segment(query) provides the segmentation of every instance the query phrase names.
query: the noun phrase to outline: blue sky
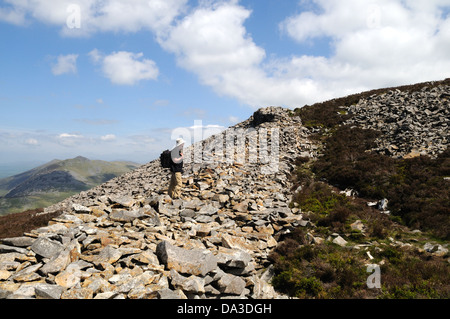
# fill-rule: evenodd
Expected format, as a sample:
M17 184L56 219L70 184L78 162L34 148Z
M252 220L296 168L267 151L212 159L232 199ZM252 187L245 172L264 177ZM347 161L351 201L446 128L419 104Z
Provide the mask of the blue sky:
M0 165L23 162L46 162L56 158L63 159L82 155L92 159L113 160L128 160L144 163L156 158L162 150L174 145L171 134L176 127L193 128L195 120L201 120L204 127L222 129L246 119L259 107L278 105L293 108L370 89L433 80L441 80L450 76L450 0L303 0L299 1L251 0L205 0L199 1L177 0L57 0L2 0L0 6Z

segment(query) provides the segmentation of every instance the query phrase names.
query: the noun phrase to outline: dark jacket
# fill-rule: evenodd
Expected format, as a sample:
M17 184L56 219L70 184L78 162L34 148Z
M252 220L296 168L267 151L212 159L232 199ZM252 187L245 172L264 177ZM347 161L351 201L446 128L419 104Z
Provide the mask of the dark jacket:
M181 162L177 164L175 164L172 160L171 163L170 171L174 173L177 172L183 173L183 162Z

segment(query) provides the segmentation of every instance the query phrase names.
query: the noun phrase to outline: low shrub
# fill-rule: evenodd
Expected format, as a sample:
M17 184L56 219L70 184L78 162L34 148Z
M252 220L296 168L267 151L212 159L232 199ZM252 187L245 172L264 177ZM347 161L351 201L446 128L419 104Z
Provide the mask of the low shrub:
M444 177L450 176L450 150L446 150L435 159L424 156L408 159L396 159L370 151L378 132L347 126L340 126L332 135L327 138L324 153L312 166L312 170L317 176L342 189L353 188L363 197L374 200L385 198L389 199L389 209L393 215L399 216L407 226L432 231L434 235L446 240L450 239L450 191L449 182Z
M288 247L282 244L271 253L270 259L274 261L275 269L275 274L272 283L277 290L299 298L353 298L357 290L365 290L366 275L365 270L365 266L362 261L343 248L332 244L310 245L296 246L291 243Z
M8 238L21 236L25 233L37 228L47 226L49 221L54 218L60 215L62 212L58 212L47 214L40 214L45 210L41 209L29 210L24 212L11 214L4 216L0 216L0 238Z

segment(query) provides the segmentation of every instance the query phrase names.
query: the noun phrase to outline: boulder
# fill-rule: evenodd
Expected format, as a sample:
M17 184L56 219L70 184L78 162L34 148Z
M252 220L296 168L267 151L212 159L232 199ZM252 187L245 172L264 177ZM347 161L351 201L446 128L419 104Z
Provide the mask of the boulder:
M204 276L209 272L217 267L217 259L209 250L195 249L191 249L189 250L174 246L167 241L164 240L157 245L156 254L163 265L164 264L169 270L173 269L180 273L200 276L198 275Z
M130 222L138 218L140 218L144 216L144 212L141 210L132 210L132 211L121 209L114 209L110 215L109 216L109 217L112 221L123 222L123 223Z
M64 248L62 244L58 242L45 237L41 237L36 240L35 240L31 246L31 250L38 255L43 256L41 257L51 258L55 256L61 252Z

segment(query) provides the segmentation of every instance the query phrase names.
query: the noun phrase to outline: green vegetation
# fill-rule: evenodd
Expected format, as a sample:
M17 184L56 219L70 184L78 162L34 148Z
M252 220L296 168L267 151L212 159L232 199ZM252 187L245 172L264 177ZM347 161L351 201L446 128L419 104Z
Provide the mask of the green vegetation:
M276 271L272 282L276 289L298 298L386 298L390 299L435 298L450 298L450 274L449 253L434 254L423 249L425 243L440 243L445 246L450 238L450 195L449 186L450 166L449 149L434 159L424 156L407 159L396 159L371 151L380 132L342 125L351 115L344 112L345 108L371 95L384 93L390 89L381 89L321 103L295 110L295 114L300 116L304 125L316 128L315 140L322 145L321 157L313 161L306 158L297 158L296 171L292 176L294 196L290 207L301 207L304 219L311 221L312 226L297 228L269 255ZM379 264L381 272L381 289L369 289L366 284L368 264ZM390 215L384 214L366 204L370 201L377 201L384 198L389 200L388 208ZM396 88L403 91L415 91L434 83L424 83L416 85ZM338 233L348 244L340 246L331 241ZM339 191L351 189L357 192L358 197L347 197ZM449 79L435 84L450 84Z
M293 239L288 239L278 246L271 255L276 274L272 282L275 288L294 297L303 298L343 299L356 298L412 299L439 298L447 300L450 296L450 273L448 263L440 257L432 257L429 253L419 252L414 249L395 247L382 243L367 250L353 250L327 242L315 245L299 244L306 241L305 236L301 231L297 231ZM380 263L381 289L368 289L366 282L369 275L367 271L367 252L368 250L375 259L369 263Z
M419 248L434 237L424 232L412 232L388 216L368 206L363 199L347 197L338 193L336 189L325 183L312 180L301 174L301 178L305 183L292 201L301 208L305 219L310 220L315 226L295 229L290 237L277 246L270 256L275 268L275 275L271 284L280 291L299 298L396 298L450 298L450 268L447 261L448 253L443 256L435 256ZM368 276L366 264L378 264L381 268L381 289L368 289L366 282ZM348 241L348 245L342 247L329 240L334 233L339 233ZM364 226L363 230L352 228L356 221L361 221ZM311 241L312 237L325 239L321 241ZM418 246L413 245L420 242Z
M304 245L300 246L292 239L280 245L276 249L271 256L275 263L275 270L277 274L272 281L274 287L292 296L300 298L350 298L364 294L368 295L372 293L367 289L366 284L367 273L363 261L348 250L333 244L328 243L313 246L309 245Z
M368 152L372 146L377 133L373 131L341 126L325 141L327 146L322 157L312 165L312 170L318 178L322 178L342 189L352 188L359 192L360 196L371 199L389 198L389 210L394 216L398 216L410 227L430 231L436 236L446 240L450 240L450 196L448 181L444 178L450 175L450 150L445 151L435 159L424 156L407 159L394 159L390 157L372 152Z

